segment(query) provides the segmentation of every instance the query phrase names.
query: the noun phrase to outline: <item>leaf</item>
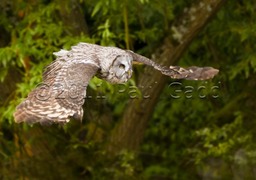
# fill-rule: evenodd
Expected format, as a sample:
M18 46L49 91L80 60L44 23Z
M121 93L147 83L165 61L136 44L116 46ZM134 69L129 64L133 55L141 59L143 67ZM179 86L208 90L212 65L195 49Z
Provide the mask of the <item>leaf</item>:
M98 1L98 2L95 6L91 15L93 17L99 12L103 5L103 1Z

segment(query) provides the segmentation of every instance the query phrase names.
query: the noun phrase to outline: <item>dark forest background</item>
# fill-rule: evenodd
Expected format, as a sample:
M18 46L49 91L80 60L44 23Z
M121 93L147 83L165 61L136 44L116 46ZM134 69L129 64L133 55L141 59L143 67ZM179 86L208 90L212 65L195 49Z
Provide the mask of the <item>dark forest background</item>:
M252 0L243 1L239 0L197 0L193 1L185 0L174 1L170 0L68 0L0 0L0 153L0 179L147 179L256 179L256 102L256 3ZM149 67L135 65L133 78L126 85L113 85L96 78L92 79L87 92L92 98L87 98L84 107L84 118L82 123L73 121L63 126L54 125L50 126L19 124L14 123L13 114L15 108L40 81L43 68L54 60L53 52L69 48L79 42L86 42L132 50L164 65L197 66L211 66L219 69L220 73L213 80L203 81L172 80Z

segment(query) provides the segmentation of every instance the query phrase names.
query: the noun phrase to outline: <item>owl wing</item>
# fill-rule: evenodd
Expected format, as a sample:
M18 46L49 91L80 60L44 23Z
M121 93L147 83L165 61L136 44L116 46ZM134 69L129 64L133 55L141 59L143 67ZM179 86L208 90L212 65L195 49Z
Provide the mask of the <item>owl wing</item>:
M42 124L60 123L64 123L68 122L72 118L82 120L83 112L82 106L86 95L86 89L89 82L92 77L96 74L98 70L98 66L96 64L83 62L68 62L60 60L56 60L46 68L43 74L43 82L39 86L32 90L26 99L17 106L14 115L15 121L18 123L22 122L33 123L39 122Z
M127 51L133 56L134 61L135 61L151 66L162 73L163 74L168 76L174 79L179 79L198 80L205 80L213 78L214 76L218 74L219 70L215 69L211 67L200 67L194 66L186 68L184 68L177 66L170 66L169 68L165 67L164 67L145 57L135 53L131 51Z

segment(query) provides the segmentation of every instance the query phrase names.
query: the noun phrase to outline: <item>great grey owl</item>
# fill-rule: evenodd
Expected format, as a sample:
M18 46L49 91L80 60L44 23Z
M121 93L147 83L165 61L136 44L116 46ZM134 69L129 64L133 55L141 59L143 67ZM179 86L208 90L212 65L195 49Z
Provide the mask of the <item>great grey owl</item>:
M194 66L185 69L177 66L163 67L157 64L151 60L145 57L128 50L124 50L114 47L107 47L85 43L80 43L77 45L72 47L70 51L62 50L53 54L58 58L45 68L43 75L43 83L30 92L27 98L17 106L14 115L15 121L18 123L23 122L34 123L39 122L42 124L61 123L62 124L67 122L71 119L75 119L82 120L83 114L82 104L83 106L87 85L92 77L97 74L101 78L113 83L123 83L128 81L132 75L132 63L135 61L151 66L163 74L175 79L205 80L211 78L217 74L219 70L209 67L198 67Z

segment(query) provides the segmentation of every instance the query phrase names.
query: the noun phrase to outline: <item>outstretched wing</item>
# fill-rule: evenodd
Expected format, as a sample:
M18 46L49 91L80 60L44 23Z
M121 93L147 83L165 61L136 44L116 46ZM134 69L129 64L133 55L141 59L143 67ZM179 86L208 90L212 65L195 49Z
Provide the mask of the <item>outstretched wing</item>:
M64 123L68 122L72 118L82 120L83 113L82 104L83 106L87 86L90 80L96 73L98 69L98 66L92 63L80 62L69 62L63 61L60 59L55 61L50 65L46 68L43 74L43 82L39 86L32 90L26 99L20 104L16 108L14 115L15 121L18 123L22 122L33 123L39 122L42 124L60 123Z
M145 57L135 53L131 51L127 51L133 56L134 61L135 61L151 66L162 73L163 74L169 76L174 79L179 79L198 80L204 80L213 78L214 76L218 74L219 70L215 69L211 67L200 67L194 66L186 68L184 68L177 66L170 66L169 68L165 67L164 67Z

